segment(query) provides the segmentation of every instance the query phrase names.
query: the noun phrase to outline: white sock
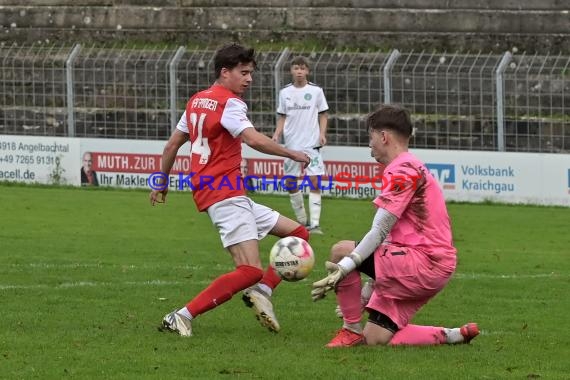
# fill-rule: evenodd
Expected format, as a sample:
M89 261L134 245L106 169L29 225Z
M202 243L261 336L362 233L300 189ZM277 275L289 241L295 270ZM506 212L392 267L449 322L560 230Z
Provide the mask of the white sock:
M447 343L450 344L460 343L464 341L464 338L460 331L460 328L444 328L444 331L446 335L447 339Z
M321 202L321 194L319 193L309 192L309 201L310 219L311 223L310 224L311 227L320 226Z
M185 317L190 320L194 319L193 318L193 317L187 308L188 307L183 307L176 313Z
M361 323L350 323L344 322L343 327L344 328L348 330L358 334L362 334L362 328L360 324Z
M305 210L303 198L303 193L299 191L300 192L292 193L290 195L290 201L295 214L297 220L300 224L305 225L307 224L307 216Z
M262 283L258 283L257 285L259 288L261 290L270 297L271 297L272 293L272 289L267 285Z

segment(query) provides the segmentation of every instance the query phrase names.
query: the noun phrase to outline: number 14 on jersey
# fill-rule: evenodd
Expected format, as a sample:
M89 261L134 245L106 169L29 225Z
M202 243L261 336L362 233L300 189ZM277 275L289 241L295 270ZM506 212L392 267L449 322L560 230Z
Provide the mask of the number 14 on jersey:
M190 113L190 122L193 129L193 133L191 137L191 153L194 154L200 155L199 164L203 165L207 163L209 159L211 152L210 148L208 144L208 138L202 137L202 135L206 114L202 112L199 116L195 113Z

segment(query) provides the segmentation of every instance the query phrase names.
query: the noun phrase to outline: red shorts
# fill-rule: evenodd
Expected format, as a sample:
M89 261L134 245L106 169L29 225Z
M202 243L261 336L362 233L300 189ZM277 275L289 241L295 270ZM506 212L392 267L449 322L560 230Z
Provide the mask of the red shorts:
M456 254L429 254L409 248L390 245L381 245L374 253L374 265L376 278L374 291L366 307L387 315L400 329L406 326L418 310L440 291L444 288L454 272L456 264Z

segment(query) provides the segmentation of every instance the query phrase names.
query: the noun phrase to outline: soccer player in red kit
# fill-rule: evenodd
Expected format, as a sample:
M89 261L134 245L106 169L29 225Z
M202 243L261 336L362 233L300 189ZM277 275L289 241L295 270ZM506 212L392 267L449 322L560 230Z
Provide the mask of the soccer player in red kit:
M191 180L194 200L199 211L208 213L213 223L219 231L222 243L232 256L236 269L219 277L183 307L166 315L162 322L162 329L175 332L183 336L192 336L192 320L227 301L235 294L243 290L243 299L247 306L252 307L262 325L275 332L280 328L272 307L271 292L281 280L271 267L263 271L259 253L258 241L268 234L280 237L295 236L308 240L309 234L305 227L267 207L256 203L246 196L240 166L242 161L241 146L242 142L263 153L285 157L307 165L310 159L305 153L284 148L256 130L247 116L247 105L240 97L252 82L252 74L256 66L254 51L235 44L230 44L219 49L215 54L214 61L216 81L211 87L192 96L188 102L184 113L164 148L161 171L169 174L180 146L189 140L191 144ZM166 199L168 185L162 190L153 190L150 195L150 204L163 203Z

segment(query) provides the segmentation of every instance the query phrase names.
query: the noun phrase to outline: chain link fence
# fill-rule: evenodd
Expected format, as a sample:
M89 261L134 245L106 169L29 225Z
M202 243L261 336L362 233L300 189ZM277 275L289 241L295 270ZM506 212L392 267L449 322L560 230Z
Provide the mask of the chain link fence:
M295 55L304 55L311 60L311 81L323 87L330 107L329 143L333 145L364 146L368 144L368 133L364 124L365 116L379 103L399 102L412 111L416 131L411 145L416 148L570 153L570 57L558 55L459 53L350 51L292 51L284 49L279 51L259 51L253 84L245 96L254 125L269 136L274 132L277 92L291 80L287 65ZM214 83L213 49L191 50L184 47L158 48L126 48L118 46L44 45L38 44L21 46L3 44L0 48L0 134L10 134L142 139L166 139L182 113L190 95Z

